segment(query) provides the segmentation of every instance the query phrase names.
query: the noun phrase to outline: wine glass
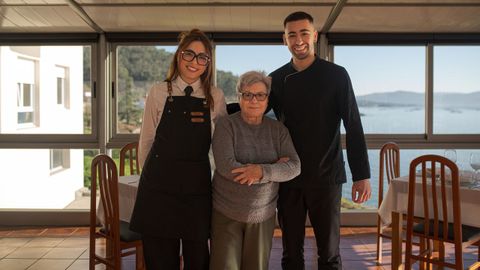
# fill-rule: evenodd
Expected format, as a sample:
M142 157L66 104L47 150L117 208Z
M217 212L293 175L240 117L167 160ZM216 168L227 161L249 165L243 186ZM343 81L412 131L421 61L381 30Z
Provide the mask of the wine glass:
M444 152L444 157L450 160L455 163L456 163L457 159L457 154L455 149L446 149Z
M472 181L475 182L480 180L480 153L471 153L470 158L470 164L474 171L474 173L472 177Z

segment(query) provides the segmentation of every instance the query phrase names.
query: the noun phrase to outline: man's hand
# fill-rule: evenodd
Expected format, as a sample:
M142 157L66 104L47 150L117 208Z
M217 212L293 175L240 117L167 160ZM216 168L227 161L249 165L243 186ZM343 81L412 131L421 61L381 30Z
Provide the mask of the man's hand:
M371 195L371 188L370 181L369 179L365 179L363 180L357 181L353 183L352 188L352 201L356 203L363 203L370 199Z
M248 184L249 186L256 182L259 182L263 177L263 171L261 166L260 165L250 164L245 165L247 166L237 168L230 171L234 174L238 174L234 179L234 181L239 183L242 184Z

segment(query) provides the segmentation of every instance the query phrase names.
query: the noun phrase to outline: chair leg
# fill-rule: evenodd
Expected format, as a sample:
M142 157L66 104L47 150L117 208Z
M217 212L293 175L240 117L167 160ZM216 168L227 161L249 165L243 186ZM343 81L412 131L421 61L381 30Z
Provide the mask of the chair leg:
M89 251L89 270L95 270L95 246L96 248L95 239L91 236L90 236Z
M383 242L383 238L377 234L377 247L376 252L377 252L376 256L377 264L381 264L382 262Z
M143 251L143 245L138 245L136 248L136 270L144 270L145 268L144 258Z
M445 261L445 246L444 242L439 242L438 245L438 249L439 255L438 259L441 261ZM439 266L438 268L439 270L443 270L444 268L443 266Z
M419 254L423 254L422 257L425 257L430 255L428 254L423 253L426 251L428 243L427 242L429 241L424 238L421 238L419 242L420 242L419 250ZM426 270L428 266L427 267L427 262L421 261L419 261L419 269L422 270Z

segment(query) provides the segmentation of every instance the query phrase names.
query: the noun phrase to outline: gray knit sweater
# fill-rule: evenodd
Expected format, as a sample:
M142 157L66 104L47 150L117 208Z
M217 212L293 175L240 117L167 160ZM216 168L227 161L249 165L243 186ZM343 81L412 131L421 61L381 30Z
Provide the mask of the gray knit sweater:
M288 131L284 125L278 121L265 117L260 125L249 125L241 117L240 112L219 119L213 136L212 147L216 167L213 179L213 208L233 220L249 223L260 223L275 215L276 204L278 195L279 182L288 181L300 174L300 161L294 147ZM250 186L237 183L232 180L236 176L230 171L246 164L260 164L263 170L263 177L260 182ZM275 163L280 157L288 157L290 161L282 163Z

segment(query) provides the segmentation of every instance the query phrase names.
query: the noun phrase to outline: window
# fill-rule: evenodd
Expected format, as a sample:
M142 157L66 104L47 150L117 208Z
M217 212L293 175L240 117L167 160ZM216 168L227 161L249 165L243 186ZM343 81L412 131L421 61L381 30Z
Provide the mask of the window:
M56 104L62 106L66 108L69 108L69 102L68 79L68 69L65 67L61 67L57 66L55 67L56 79Z
M31 46L0 46L0 59L2 67L9 67L0 70L0 111L1 118L0 123L0 135L5 134L92 134L92 116L93 84L91 78L91 46L75 45L41 46Z
M33 125L34 121L34 108L33 104L34 98L34 84L24 83L18 83L17 100L17 106L18 110L17 117L17 123L20 125L29 124Z
M37 149L0 149L0 164L2 164L2 168L9 168L2 171L2 176L0 179L0 210L5 209L63 209L67 210L78 209L90 209L90 195L88 192L91 180L91 161L99 151L91 149L51 149L39 148Z
M116 50L117 60L117 65L116 69L117 75L117 92L116 96L117 108L117 133L139 133L140 131L144 106L145 98L148 92L154 83L165 80L176 46L118 46Z
M34 126L35 122L35 105L36 99L35 90L36 72L35 67L36 65L34 60L27 59L21 58L17 58L16 66L17 68L17 121L18 127L30 127Z
M66 169L70 167L70 150L66 149L51 149L50 152L50 169L52 172L56 172L60 170Z
M433 134L480 134L480 121L477 120L480 113L480 46L434 46L434 91Z
M221 88L224 92L227 103L238 102L235 89L239 76L248 71L254 70L267 72L267 74L275 70L290 61L291 57L287 47L283 45L216 45L216 52L215 62L216 66L216 76L217 86Z
M425 46L335 46L335 63L345 67L349 73L353 86L365 134L425 134Z

